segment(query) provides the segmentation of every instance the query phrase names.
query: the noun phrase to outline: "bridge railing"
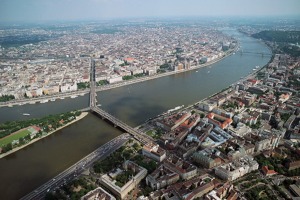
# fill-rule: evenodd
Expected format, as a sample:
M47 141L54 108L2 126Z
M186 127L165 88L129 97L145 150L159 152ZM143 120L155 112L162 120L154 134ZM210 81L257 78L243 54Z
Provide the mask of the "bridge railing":
M105 111L95 106L96 107L91 107L91 110L97 113L101 116L110 121L115 125L123 129L134 136L137 139L143 143L146 143L153 142L153 139L151 138L147 135L131 127L125 123L118 119L113 116Z

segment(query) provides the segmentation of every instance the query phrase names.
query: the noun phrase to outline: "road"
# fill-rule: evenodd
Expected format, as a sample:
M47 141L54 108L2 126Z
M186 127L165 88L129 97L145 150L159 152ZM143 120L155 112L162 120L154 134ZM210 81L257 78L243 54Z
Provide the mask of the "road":
M86 170L87 170L92 166L94 162L100 159L102 159L106 157L126 143L131 137L129 134L123 134L119 136L108 142L97 149L64 171L41 186L25 196L21 198L21 200L38 199L44 199L46 193L54 190L61 186L66 184L71 181Z

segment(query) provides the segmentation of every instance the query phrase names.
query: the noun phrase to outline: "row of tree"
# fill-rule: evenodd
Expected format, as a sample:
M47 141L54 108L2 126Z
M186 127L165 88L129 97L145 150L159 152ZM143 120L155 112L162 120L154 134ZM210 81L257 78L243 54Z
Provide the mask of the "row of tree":
M2 95L4 96L0 96L0 102L5 102L15 99L14 95Z

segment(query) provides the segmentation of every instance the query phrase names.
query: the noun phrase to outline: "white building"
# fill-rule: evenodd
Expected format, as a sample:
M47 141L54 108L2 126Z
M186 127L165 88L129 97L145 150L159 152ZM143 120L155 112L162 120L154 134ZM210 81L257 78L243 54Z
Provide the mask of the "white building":
M102 175L99 180L101 184L111 191L114 195L118 196L120 199L124 199L128 194L131 190L132 190L145 178L147 174L147 170L131 161L128 160L123 163L123 168L126 170L130 169L134 171L135 171L135 176L121 187L117 186L116 184L116 180L115 180L108 174Z
M150 158L151 158L156 161L159 162L163 161L166 157L166 151L160 147L159 146L158 144L148 144L144 145L142 150L142 154Z
M240 123L240 121L237 125L237 126L235 129L233 126L229 126L228 131L230 133L234 135L242 137L248 133L250 133L252 129L243 123Z
M97 188L89 192L85 195L81 197L81 200L115 200L117 199L100 187Z
M122 81L122 79L123 81L122 76L111 76L111 78L110 76L108 80L109 84L110 84Z
M217 107L217 103L216 102L208 101L204 101L206 102L201 102L199 105L199 109L205 111L211 111L215 108Z
M72 85L70 84L65 84L61 85L61 92L65 93L64 92L76 91L77 89L77 83L73 83Z
M248 156L248 155L241 158L230 163L226 164L220 166L215 169L215 174L222 179L225 180L233 181L234 180L245 175L246 174L258 169L259 165L254 159L252 156Z

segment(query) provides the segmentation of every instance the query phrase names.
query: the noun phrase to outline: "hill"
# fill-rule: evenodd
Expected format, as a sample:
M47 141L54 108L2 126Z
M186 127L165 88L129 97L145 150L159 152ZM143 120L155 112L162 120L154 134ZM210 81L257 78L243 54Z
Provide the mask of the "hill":
M267 41L276 42L293 43L300 43L300 31L275 31L272 30L268 31L262 31L258 33L251 35L255 38L262 39Z

